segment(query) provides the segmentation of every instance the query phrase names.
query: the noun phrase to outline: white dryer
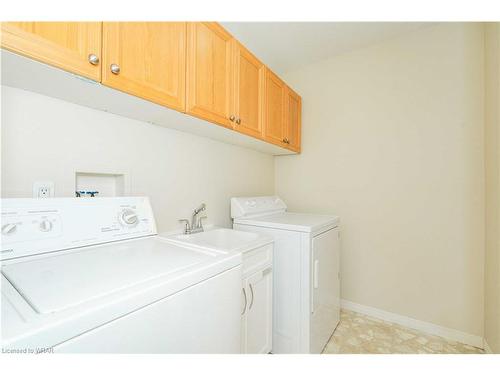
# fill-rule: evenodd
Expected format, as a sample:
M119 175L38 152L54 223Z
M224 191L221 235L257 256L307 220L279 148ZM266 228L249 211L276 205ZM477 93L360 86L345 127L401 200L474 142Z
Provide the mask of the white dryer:
M2 348L4 352L35 353L45 351L65 352L164 353L238 353L240 349L240 316L241 254L203 250L172 244L157 236L154 216L148 199L143 197L130 198L88 198L2 199L2 213L1 276Z
M234 229L267 234L273 236L275 241L274 249L273 332L273 353L321 353L339 322L340 314L340 275L339 271L340 249L339 218L335 216L295 213L287 212L287 207L281 199L275 196L268 197L240 197L231 199L231 213Z

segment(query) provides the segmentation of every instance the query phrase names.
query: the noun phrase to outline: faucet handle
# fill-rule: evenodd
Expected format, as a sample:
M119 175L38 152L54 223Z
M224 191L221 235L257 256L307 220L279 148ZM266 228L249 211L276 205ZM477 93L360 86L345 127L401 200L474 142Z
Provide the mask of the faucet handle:
M196 215L205 210L206 208L206 204L204 203L203 202L200 206L195 209L194 210L193 214Z
M180 219L179 222L181 223L185 223L184 228L184 234L189 234L191 233L191 229L190 225L189 220L185 219Z

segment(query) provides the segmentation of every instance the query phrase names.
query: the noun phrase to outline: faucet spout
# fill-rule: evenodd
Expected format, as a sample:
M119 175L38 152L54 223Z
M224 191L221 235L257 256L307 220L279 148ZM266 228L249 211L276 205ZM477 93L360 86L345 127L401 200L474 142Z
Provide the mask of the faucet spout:
M197 215L202 212L205 211L206 207L206 205L207 204L203 203L193 211L191 223L191 230L194 231L203 231L202 225L201 224L201 220L197 221Z

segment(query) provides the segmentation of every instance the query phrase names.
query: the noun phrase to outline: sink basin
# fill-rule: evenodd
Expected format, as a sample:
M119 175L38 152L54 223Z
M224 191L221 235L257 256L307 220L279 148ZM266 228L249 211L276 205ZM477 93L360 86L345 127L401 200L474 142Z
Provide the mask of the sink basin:
M231 251L243 251L272 242L271 238L260 234L223 228L219 228L193 234L179 234L168 236L165 238L173 242L214 250L226 252Z

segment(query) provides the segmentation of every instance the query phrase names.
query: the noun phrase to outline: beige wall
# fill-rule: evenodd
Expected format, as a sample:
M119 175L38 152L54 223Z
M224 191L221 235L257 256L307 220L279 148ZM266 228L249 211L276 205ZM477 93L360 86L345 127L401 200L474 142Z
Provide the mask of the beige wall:
M486 122L485 134L486 144L486 247L485 270L485 338L493 352L500 353L500 108L499 104L500 100L500 23L486 25L485 42L486 58L485 62L486 84Z
M288 74L285 78L303 97L303 151L301 155L275 158L276 190L293 211L339 214L343 223L342 276L342 298L358 303L480 336L483 336L484 234L484 192L483 29L481 25L447 24L429 27L384 43L329 59Z
M148 124L17 89L2 87L2 197L31 197L33 181L39 180L55 182L56 196L75 196L75 171L125 173L129 183L129 195L146 195L151 198L160 231L178 228L177 219L190 216L192 209L202 202L207 203L209 222L230 227L229 205L231 196L272 194L274 190L274 164L272 156L235 146Z

